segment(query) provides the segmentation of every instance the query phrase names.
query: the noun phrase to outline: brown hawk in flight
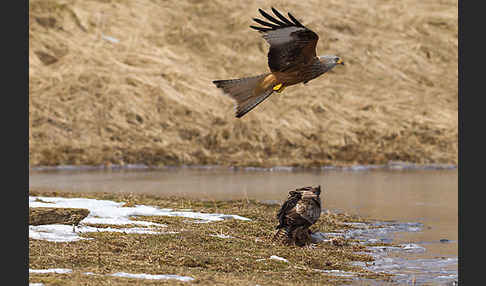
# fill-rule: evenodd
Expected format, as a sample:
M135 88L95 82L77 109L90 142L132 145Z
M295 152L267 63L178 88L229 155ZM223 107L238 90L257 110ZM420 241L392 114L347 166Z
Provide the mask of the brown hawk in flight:
M302 25L292 14L288 13L288 19L274 8L271 9L278 19L259 9L262 16L266 18L268 22L256 18L252 20L263 26L249 26L261 33L263 38L271 45L268 54L268 64L271 72L256 76L237 79L223 80L216 80L212 82L236 101L236 117L240 118L268 97L275 91L281 93L285 87L301 83L306 83L330 70L338 64L344 64L340 58L334 55L316 56L316 45L319 38L316 33Z
M321 212L321 200L320 196L321 190L321 186L316 187L305 187L290 191L287 199L281 207L277 215L279 223L276 228L278 230L273 239L279 237L283 230L287 236L286 240L297 242L295 236L302 232L306 234L310 233L309 227L315 223L319 219Z

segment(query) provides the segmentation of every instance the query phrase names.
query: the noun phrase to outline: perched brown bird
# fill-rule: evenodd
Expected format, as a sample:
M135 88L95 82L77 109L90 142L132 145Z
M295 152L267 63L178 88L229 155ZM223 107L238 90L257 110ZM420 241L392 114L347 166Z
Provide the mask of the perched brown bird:
M296 242L296 238L303 237L308 234L310 239L310 232L309 227L315 223L319 219L321 212L321 198L320 200L321 187L319 186L315 188L311 187L298 188L294 191L290 191L287 199L281 207L277 215L279 223L276 228L278 230L274 237L274 239L278 237L284 231L287 237L286 241L292 241ZM299 229L299 233L295 232Z
M306 83L330 70L338 64L345 64L338 56L332 55L316 56L316 46L319 38L316 33L302 25L292 14L288 13L289 18L285 17L273 7L273 12L278 19L268 14L260 8L259 11L269 22L256 18L252 20L263 26L249 26L261 33L263 38L271 45L268 54L268 64L271 72L256 76L237 79L223 80L216 80L212 82L236 101L236 117L240 118L268 97L275 91L281 93L286 87L300 83Z

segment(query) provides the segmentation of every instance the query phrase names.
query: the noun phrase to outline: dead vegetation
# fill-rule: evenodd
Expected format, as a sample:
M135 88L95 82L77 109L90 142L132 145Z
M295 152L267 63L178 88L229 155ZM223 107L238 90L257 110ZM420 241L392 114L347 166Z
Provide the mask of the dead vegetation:
M79 225L79 222L89 215L89 210L80 208L56 208L40 207L35 208L29 208L29 225L59 224L75 225L73 226Z
M79 234L94 239L65 243L56 243L33 239L29 239L29 269L63 268L72 269L71 274L29 274L29 283L41 282L47 285L97 285L101 283L123 285L188 284L172 280L145 280L111 277L106 275L117 272L156 274L173 274L193 277L197 285L340 285L349 278L336 276L318 270L338 270L354 272L358 276L374 279L390 279L387 275L373 273L351 264L352 261L372 262L373 258L366 254L366 246L353 244L351 240L339 240L339 243L320 243L312 247L287 246L272 241L277 222L275 217L279 205L265 205L252 200L218 201L204 201L173 197L161 197L150 195L130 195L107 193L78 193L62 192L62 197L81 197L107 199L134 204L154 205L162 208L185 209L202 212L212 212L237 214L251 219L251 221L229 220L211 223L191 223L184 219L176 217L143 217L143 220L166 224L168 230L176 233L154 235L95 232ZM366 222L362 218L329 212L323 215L311 229L326 232L338 232L352 227L344 222ZM56 196L61 193L45 191L30 191L28 195L45 196ZM269 259L273 255L285 258L288 262ZM231 238L223 238L215 236L222 234ZM98 275L86 275L85 272L91 272Z
M30 0L29 5L29 161L31 166L68 164L141 163L152 165L204 164L260 166L289 165L309 166L326 165L381 164L394 159L422 164L433 163L457 164L457 101L458 97L457 84L457 1L389 1L385 0L319 1L248 1L239 3L224 1L118 1ZM266 59L267 46L259 34L248 28L258 9L272 7L291 12L306 25L319 34L318 54L338 54L347 64L304 86L289 87L283 94L275 94L242 119L234 119L232 101L212 85L211 80L257 75L268 70Z

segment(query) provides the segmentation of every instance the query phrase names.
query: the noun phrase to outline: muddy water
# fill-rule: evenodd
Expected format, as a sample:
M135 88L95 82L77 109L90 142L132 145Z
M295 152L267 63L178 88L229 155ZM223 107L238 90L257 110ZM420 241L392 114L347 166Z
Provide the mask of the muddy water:
M30 187L89 192L120 192L147 193L165 195L174 195L206 199L232 199L247 198L261 200L275 200L280 201L286 198L288 190L310 185L321 185L324 191L322 196L325 208L381 220L418 223L420 227L412 231L404 231L390 232L387 239L396 243L417 245L425 250L402 253L390 252L384 261L394 265L396 273L408 273L403 283L413 280L417 282L440 284L457 280L458 230L458 169L438 170L393 170L381 169L354 171L330 170L318 171L239 171L217 168L180 168L157 170L71 170L31 171L29 178ZM430 265L439 265L445 261L449 262L429 272Z

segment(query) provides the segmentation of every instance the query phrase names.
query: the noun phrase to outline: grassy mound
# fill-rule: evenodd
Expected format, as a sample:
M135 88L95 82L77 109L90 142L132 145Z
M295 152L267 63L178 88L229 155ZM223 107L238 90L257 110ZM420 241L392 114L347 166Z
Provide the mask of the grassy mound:
M304 24L320 35L317 54L338 54L346 64L309 83L288 88L283 94L275 94L242 119L234 118L232 101L213 86L212 80L256 75L267 71L267 45L258 33L248 27L258 8L270 9L270 5L254 1L237 3L225 1L183 1L30 0L29 6L29 161L31 166L67 164L142 163L154 165L209 164L253 166L293 165L308 166L325 165L380 164L395 160L419 163L457 163L458 92L457 47L457 1L411 1L404 3L381 0L355 1L280 1L272 4L282 11L290 11Z

